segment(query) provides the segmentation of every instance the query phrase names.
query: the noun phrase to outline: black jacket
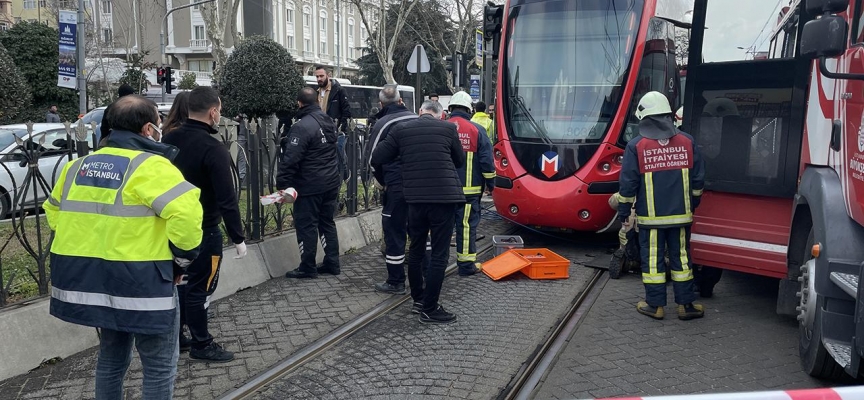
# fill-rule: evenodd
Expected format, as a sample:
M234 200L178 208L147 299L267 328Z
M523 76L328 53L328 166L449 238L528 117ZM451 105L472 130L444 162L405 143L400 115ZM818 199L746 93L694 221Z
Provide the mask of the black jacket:
M331 119L316 104L302 107L297 114L298 121L291 127L288 135L282 139L281 146L282 154L280 159L276 181L277 188L281 190L290 187L296 188L299 196L320 194L338 188L341 183L338 167L336 131Z
M349 103L346 92L336 80L332 79L330 80L331 90L329 91L327 101L328 105L326 114L332 119L338 121L338 131L347 132L348 126L348 122L352 117Z
M245 240L231 167L232 160L226 147L215 135L216 131L209 124L191 119L169 133L163 138L163 142L177 147L180 153L172 162L182 172L186 180L201 190L200 200L203 210L202 228L217 226L224 219L227 232L233 243L238 244Z
M377 120L376 124L372 127L364 153L364 166L368 165L371 158L373 147L385 140L395 124L390 122L397 118L416 118L416 115L401 104L391 104L380 111L376 116ZM385 164L374 171L375 178L389 189L397 190L401 190L402 185L401 164L399 160ZM387 130L381 131L385 126L387 126ZM368 174L364 177L368 180Z
M384 141L380 142L372 154L371 163L376 170L385 164L401 158L402 175L404 196L407 203L462 203L466 201L456 169L464 164L465 155L457 134L456 125L451 122L439 120L428 114L405 122L395 123Z

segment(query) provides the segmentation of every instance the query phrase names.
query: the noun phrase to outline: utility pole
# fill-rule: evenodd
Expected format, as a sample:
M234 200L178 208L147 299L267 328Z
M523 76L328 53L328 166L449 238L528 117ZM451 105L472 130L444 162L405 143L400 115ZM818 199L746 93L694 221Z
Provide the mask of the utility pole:
M168 63L166 57L166 41L165 36L167 31L168 19L171 13L183 9L212 2L216 0L204 0L180 6L167 10L161 25L160 40L160 61L163 67ZM166 101L166 90L164 82L161 89L161 100L164 104ZM79 0L80 4L84 0ZM167 0L166 2L166 10L167 8ZM79 13L79 19L81 14Z
M339 44L337 48L336 61L336 74L335 74L337 78L341 77L341 56L342 48L344 45L341 35L341 26L343 22L341 12L341 0L336 0L336 10L337 22L335 31L336 37L336 42Z
M85 69L86 57L86 38L85 15L85 0L78 0L77 23L76 28L77 44L76 42L77 62L77 83L79 95L79 112L82 116L87 113L87 94Z

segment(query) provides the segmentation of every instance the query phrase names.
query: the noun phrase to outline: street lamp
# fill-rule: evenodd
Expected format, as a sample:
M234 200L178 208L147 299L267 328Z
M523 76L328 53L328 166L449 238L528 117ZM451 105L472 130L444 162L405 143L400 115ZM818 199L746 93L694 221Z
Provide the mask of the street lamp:
M204 0L176 7L175 7L167 11L163 18L160 35L160 61L163 67L167 64L166 55L166 44L165 35L167 31L168 19L171 13L175 12L175 11L215 1L216 0ZM166 103L166 90L164 82L161 89L161 99L162 103ZM166 3L166 9L167 7L167 1Z

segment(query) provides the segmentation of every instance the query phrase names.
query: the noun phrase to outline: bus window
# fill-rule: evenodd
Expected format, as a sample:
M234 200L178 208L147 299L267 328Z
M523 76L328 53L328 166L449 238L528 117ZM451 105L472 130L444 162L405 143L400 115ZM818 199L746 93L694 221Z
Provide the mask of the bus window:
M403 103L408 110L412 111L416 111L414 101L414 92L407 91L405 90L401 90L400 93Z

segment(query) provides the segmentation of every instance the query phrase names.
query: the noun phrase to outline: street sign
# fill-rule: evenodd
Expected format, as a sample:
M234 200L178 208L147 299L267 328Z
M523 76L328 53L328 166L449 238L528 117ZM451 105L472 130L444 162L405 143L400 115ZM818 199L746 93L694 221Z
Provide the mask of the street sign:
M407 65L408 72L413 73L417 73L418 63L418 56L419 58L419 67L421 73L428 73L430 70L430 64L426 53L422 45L416 45Z
M483 33L481 29L477 29L475 35L475 63L478 67L482 68L484 59L483 45Z
M480 85L480 75L471 75L470 86L469 90L472 100L476 102L480 100L480 92L481 94Z

